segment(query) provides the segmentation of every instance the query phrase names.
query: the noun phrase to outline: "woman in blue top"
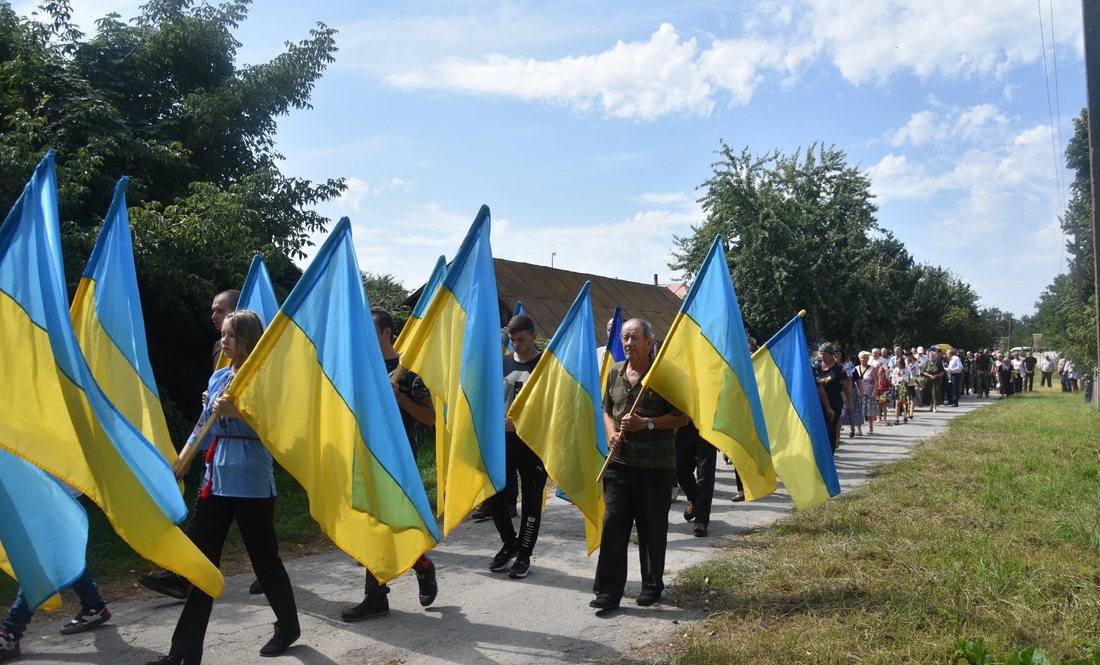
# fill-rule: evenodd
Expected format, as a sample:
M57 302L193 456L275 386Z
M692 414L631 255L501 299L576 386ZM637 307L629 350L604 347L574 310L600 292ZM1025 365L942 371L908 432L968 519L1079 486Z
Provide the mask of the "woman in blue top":
M276 618L274 635L260 651L260 656L275 656L284 652L301 634L292 587L280 558L273 520L276 491L273 475L273 460L256 433L242 418L236 406L222 397L235 374L256 345L264 329L259 317L251 310L239 310L226 316L222 326L222 349L231 360L230 366L215 372L209 380L207 394L208 405L189 443L196 437L209 416L217 419L209 434L212 439L205 453L206 470L189 531L190 539L215 565L219 564L223 546L231 524L235 519L253 567ZM152 663L179 665L198 665L201 661L203 643L214 599L196 587L192 587L178 621L169 654Z

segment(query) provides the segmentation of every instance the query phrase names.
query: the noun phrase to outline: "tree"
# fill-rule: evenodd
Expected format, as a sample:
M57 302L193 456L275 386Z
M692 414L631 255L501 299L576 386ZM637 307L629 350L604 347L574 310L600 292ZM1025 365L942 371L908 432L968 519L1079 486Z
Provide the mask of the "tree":
M372 273L367 271L362 271L361 275L370 305L383 307L390 312L396 326L395 335L399 334L412 311L403 304L410 294L410 293L396 277L391 274Z
M56 148L66 268L72 290L76 286L119 175L131 175L128 200L151 359L169 415L175 415L175 401L194 411L210 367L206 356L215 337L206 312L214 293L241 285L252 254L262 252L278 291L285 294L301 274L292 261L303 256L309 237L329 222L311 208L340 194L344 187L342 179L317 184L281 173L273 139L278 118L296 109L308 109L310 91L336 53L335 31L319 23L310 35L267 63L237 68L234 30L246 17L250 0L230 0L216 7L187 0L150 0L129 24L113 13L97 22L97 33L88 40L70 24L69 0L48 0L38 21L16 16L9 2L0 1L0 115L6 127L0 135L0 195L13 202L35 165L49 148ZM176 434L186 432L190 415L171 419Z

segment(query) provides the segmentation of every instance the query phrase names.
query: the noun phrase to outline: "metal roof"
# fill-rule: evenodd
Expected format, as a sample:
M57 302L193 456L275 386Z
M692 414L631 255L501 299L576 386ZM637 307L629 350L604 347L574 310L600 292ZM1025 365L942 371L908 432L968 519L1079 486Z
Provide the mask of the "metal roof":
M641 317L651 322L656 340L664 339L681 305L681 298L666 287L564 270L495 258L494 265L501 316L502 328L512 315L518 301L522 301L526 312L534 321L538 335L547 339L551 338L586 281L590 281L597 342L601 345L606 343L606 322L613 316L616 305L622 307L624 320ZM414 292L404 303L412 308L421 295L422 287Z

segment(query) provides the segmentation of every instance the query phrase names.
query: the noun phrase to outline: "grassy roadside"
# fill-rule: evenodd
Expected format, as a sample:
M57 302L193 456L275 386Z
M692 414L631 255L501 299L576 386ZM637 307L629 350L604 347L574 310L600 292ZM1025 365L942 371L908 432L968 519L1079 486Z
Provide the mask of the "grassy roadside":
M86 498L81 498L89 518L88 563L104 597L111 601L121 601L154 595L136 583L136 574L158 570L155 566L138 555L117 535L100 508ZM336 549L309 514L309 502L305 491L288 472L276 465L275 476L278 498L275 511L275 525L280 545L280 555L284 561ZM437 473L435 460L434 431L424 428L420 433L420 451L418 463L431 506L435 507ZM251 567L235 523L231 528L221 562L221 571L227 576L248 572ZM0 575L0 609L6 608L14 598L18 587L17 582L5 575ZM199 487L198 464L186 482L185 505L193 506ZM75 611L79 605L71 590L61 594L66 603L65 612Z
M952 662L956 638L982 638L999 663L1009 653L1035 644L1054 661L1088 656L1100 647L1100 417L1077 396L1047 390L992 404L953 421L945 434L918 445L910 458L878 468L869 483L820 507L787 517L775 525L736 539L721 557L683 571L677 579L675 601L712 612L708 620L678 636L672 660L683 663L792 662Z

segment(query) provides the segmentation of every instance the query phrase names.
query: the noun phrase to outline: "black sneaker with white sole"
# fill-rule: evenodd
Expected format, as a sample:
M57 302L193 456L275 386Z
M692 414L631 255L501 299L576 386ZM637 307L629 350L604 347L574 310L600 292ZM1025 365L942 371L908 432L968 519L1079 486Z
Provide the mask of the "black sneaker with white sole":
M530 557L519 555L516 559L509 571L509 577L513 579L525 578L529 574L530 566Z
M488 568L493 572L501 572L508 568L510 561L518 555L518 547L514 545L504 545L493 559Z

